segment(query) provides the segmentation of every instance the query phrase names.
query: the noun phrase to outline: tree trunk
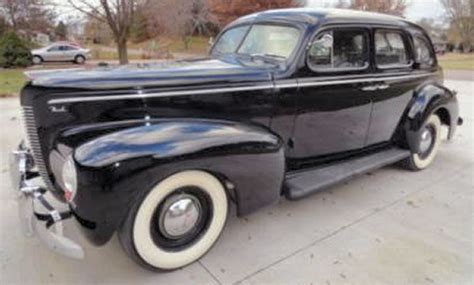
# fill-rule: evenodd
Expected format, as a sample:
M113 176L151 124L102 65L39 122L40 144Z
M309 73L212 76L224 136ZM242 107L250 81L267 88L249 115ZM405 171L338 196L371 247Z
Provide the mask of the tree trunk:
M189 40L188 36L184 36L183 35L182 40L184 44L184 49L187 51L189 47Z
M122 39L119 39L117 42L117 47L119 58L119 62L121 65L128 64L128 56L127 45L127 41Z

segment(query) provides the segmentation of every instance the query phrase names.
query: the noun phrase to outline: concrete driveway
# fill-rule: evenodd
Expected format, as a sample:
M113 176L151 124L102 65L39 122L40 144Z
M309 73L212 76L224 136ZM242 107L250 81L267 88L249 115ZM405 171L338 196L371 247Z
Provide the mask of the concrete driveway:
M432 167L422 172L409 172L395 166L387 167L297 202L285 201L242 219L231 217L222 236L213 249L201 260L183 269L167 273L152 273L138 267L123 253L116 238L104 247L95 248L87 244L71 222L64 231L70 236L75 236L85 247L87 259L80 261L64 258L49 251L37 240L23 237L17 224L16 205L9 190L6 153L15 147L21 136L21 126L17 99L0 99L0 200L0 284L55 283L82 283L184 284L228 284L232 283L259 284L473 284L473 249L474 99L474 83L470 81L447 81L447 86L458 90L461 112L466 122L459 130L454 141L444 143Z

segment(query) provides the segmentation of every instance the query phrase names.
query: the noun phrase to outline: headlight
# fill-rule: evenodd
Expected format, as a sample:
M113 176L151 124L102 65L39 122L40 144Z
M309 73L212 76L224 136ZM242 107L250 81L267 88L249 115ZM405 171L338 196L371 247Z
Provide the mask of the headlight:
M64 188L65 193L65 197L68 202L72 201L74 199L77 189L77 177L74 159L73 159L72 155L67 158L67 159L62 169L62 178L65 189Z

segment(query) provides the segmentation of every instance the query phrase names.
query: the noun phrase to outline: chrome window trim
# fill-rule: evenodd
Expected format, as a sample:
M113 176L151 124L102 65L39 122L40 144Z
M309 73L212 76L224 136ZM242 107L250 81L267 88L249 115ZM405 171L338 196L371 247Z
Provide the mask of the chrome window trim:
M230 87L225 88L203 89L161 92L145 93L133 93L118 95L85 96L56 99L52 99L48 101L49 105L84 102L99 101L122 100L130 100L154 98L173 96L199 95L227 93L243 91L253 91L273 89L277 88L281 89L299 87L322 86L328 86L344 84L365 83L370 83L382 81L395 81L427 77L437 75L433 72L428 73L424 72L417 74L408 74L406 73L397 75L395 74L368 74L362 77L358 76L346 79L338 79L338 76L331 77L332 79L328 80L328 77L318 77L298 78L294 79L293 83L288 83L288 80L277 80L273 83L256 86Z

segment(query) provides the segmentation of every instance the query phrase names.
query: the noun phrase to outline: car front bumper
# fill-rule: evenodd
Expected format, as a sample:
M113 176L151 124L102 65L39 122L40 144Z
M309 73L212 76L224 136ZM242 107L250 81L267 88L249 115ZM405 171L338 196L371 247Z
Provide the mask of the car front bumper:
M11 152L9 162L10 178L16 199L18 203L18 209L21 227L26 236L31 237L36 235L50 249L62 255L81 260L84 256L84 252L81 246L63 235L63 226L62 221L71 217L70 211L65 211L61 212L54 208L45 198L46 188L33 184L32 180L38 176L37 172L31 171L34 167L34 161L30 151L21 143L16 151Z

